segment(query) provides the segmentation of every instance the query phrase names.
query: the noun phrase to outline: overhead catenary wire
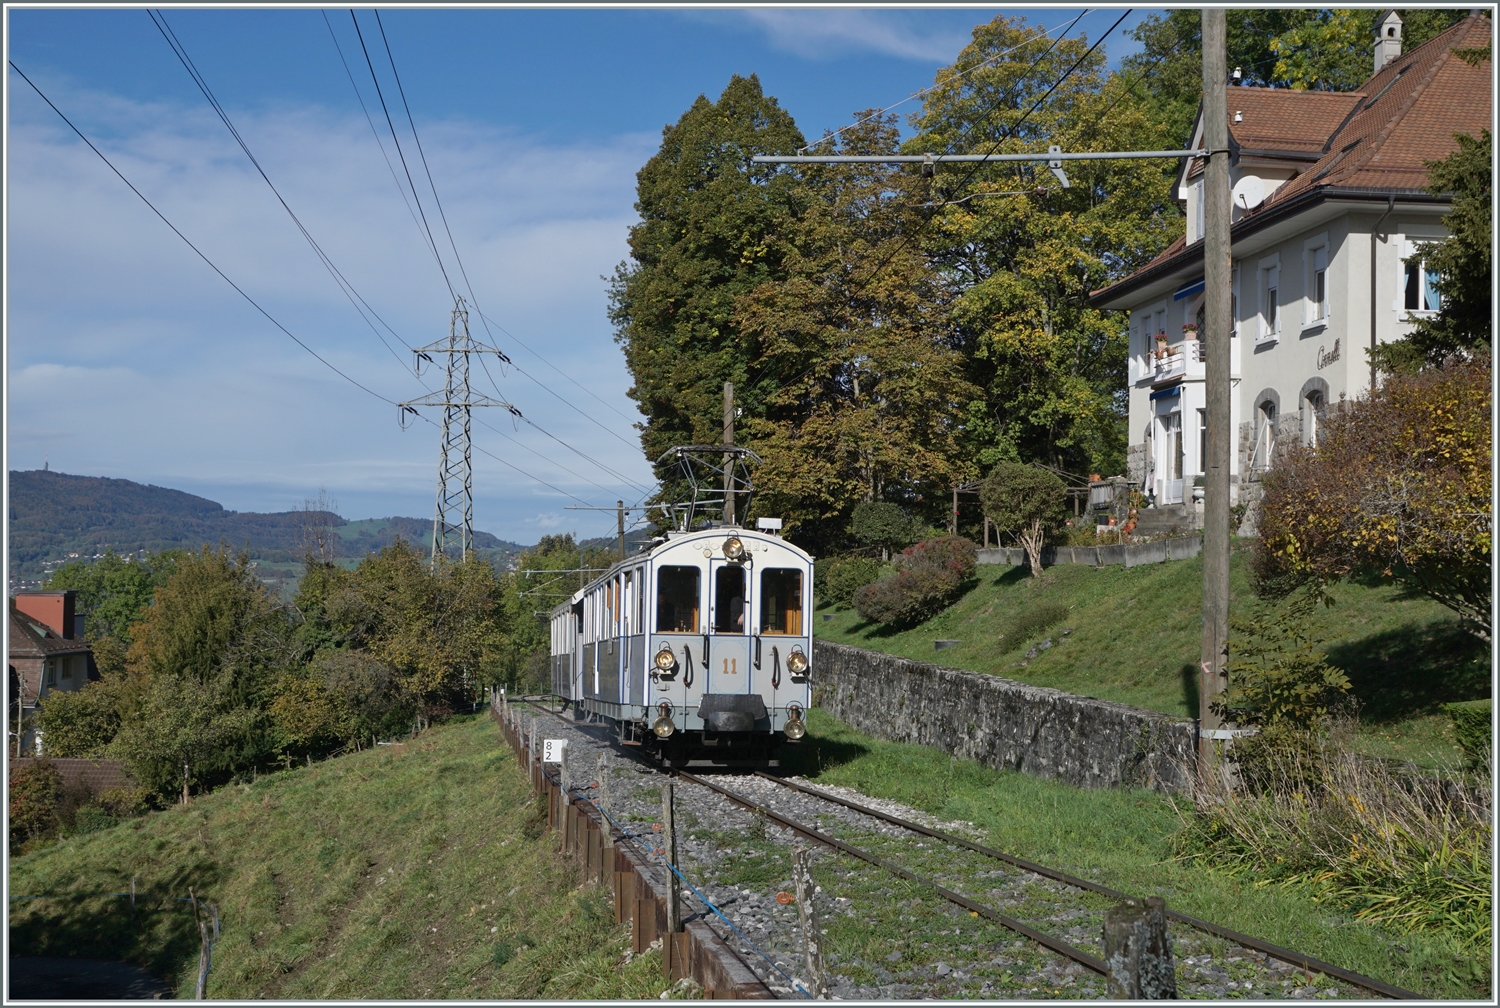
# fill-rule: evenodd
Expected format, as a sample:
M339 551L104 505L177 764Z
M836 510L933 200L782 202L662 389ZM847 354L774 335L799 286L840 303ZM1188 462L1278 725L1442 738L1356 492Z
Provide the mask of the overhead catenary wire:
M1004 141L1013 137L1021 124L1102 44L1133 10L1127 9L1113 25L1067 70L1053 84L1005 133L990 146L991 154ZM872 269L865 278L847 297L851 300L859 295L910 242L924 233L935 215L929 213L914 231L904 234L894 249ZM1026 79L1066 35L1065 31L1044 50L1018 79L1018 84ZM980 161L962 177L951 195L963 189L984 164ZM978 124L982 126L1000 109L1000 101L992 104ZM794 384L813 371L817 364L812 364L787 384ZM1087 13L1086 9L1069 25L1069 30ZM763 368L755 382L766 376Z
M335 374L367 394L390 406L398 406L395 401L370 388L344 372L325 358L275 318L221 269L157 208L111 161L12 60L8 60L9 65L53 111L159 219L222 279L276 328ZM480 446L476 446L476 450L537 483L583 504L592 506L590 502L526 471ZM429 424L437 426L430 418L420 417Z
M885 114L909 101L922 97L967 75L985 67L1004 56L1049 36L1063 27L1058 26L1031 37L1017 45L987 57L964 70L953 74L928 87L920 89L892 104L839 129L826 133L819 140L796 149L798 153L805 151L818 144L829 142L844 132ZM1086 9L1063 29L1064 35L1089 11Z

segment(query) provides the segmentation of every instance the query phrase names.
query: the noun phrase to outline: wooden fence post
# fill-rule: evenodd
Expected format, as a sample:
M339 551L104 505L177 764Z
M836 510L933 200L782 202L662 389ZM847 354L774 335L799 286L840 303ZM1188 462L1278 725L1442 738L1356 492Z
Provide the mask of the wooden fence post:
M809 849L800 846L793 849L793 876L795 893L803 939L803 950L808 977L809 993L816 999L828 999L829 994L821 949L821 934L819 930L813 900L816 888L810 873L811 853Z
M670 865L676 866L678 859L677 839L675 827L675 803L674 784L669 780L663 784L663 804L662 808L663 824L663 848ZM669 866L666 877L668 887L666 908L668 933L675 933L682 930L682 926L679 895L680 891L680 881Z
M1103 928L1104 959L1107 967L1107 996L1113 999L1136 1000L1177 999L1174 963L1166 921L1164 900L1160 897L1147 897L1144 901L1131 899L1105 912Z

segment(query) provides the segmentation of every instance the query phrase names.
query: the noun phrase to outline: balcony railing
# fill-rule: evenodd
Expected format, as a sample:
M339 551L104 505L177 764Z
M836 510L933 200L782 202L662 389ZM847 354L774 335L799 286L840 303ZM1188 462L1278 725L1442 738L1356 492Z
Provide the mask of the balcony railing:
M1168 347L1163 355L1154 359L1153 383L1158 384L1170 380L1183 377L1203 377L1205 357L1202 341L1193 340L1179 343Z

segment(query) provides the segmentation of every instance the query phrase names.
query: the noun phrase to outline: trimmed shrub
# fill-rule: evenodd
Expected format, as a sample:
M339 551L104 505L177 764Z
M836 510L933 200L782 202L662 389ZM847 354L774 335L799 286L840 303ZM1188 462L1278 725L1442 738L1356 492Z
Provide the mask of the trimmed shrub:
M983 510L1001 536L1014 535L1026 552L1031 573L1038 576L1042 571L1041 552L1046 539L1064 527L1066 488L1060 479L1050 471L1018 462L1000 462L980 486L980 499Z
M905 550L895 563L896 574L879 579L858 589L853 595L853 603L863 617L876 622L896 625L916 623L931 617L945 608L974 572L977 548L971 540L956 536L945 536L918 544Z
M902 547L916 538L914 524L911 518L896 504L876 501L866 501L856 505L852 512L850 530L855 539L862 545L880 547L883 551Z
M1443 709L1452 722L1457 739L1472 767L1481 767L1489 761L1491 745L1493 720L1493 704L1491 699L1445 704Z
M838 605L848 605L858 589L875 581L879 578L884 566L879 560L866 557L853 556L836 559L830 563L824 577L823 598Z

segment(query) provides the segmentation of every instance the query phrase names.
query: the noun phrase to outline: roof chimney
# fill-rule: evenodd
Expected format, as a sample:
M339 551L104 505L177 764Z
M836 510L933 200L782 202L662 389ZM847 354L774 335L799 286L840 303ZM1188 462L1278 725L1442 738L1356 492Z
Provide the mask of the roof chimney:
M1392 9L1381 13L1376 20L1374 47L1374 73L1378 73L1391 61L1399 57L1402 51L1402 20L1396 10Z

